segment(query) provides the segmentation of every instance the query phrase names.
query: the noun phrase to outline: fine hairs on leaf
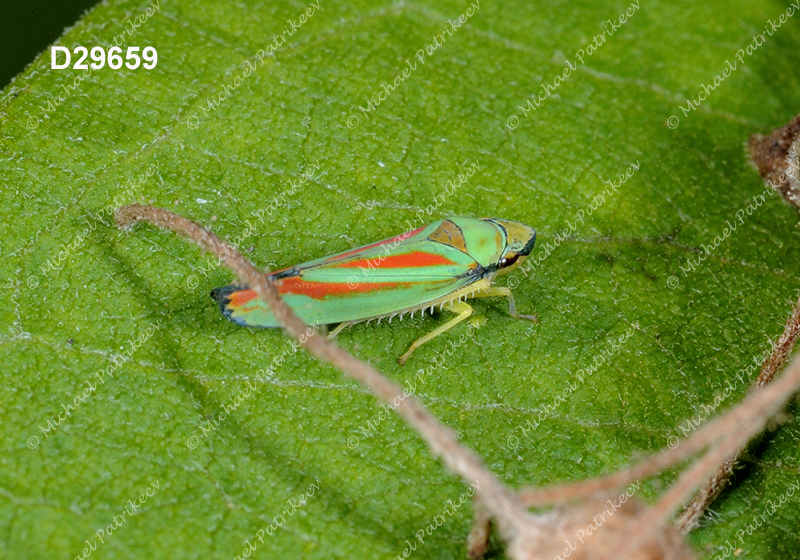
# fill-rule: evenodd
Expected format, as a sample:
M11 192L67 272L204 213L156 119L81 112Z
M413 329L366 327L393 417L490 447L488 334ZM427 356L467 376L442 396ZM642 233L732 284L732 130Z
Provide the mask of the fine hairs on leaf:
M783 374L767 387L754 389L743 402L699 429L673 449L665 450L638 464L611 475L588 481L541 489L529 488L516 492L502 484L475 453L459 443L454 431L439 422L418 399L406 396L394 410L428 443L432 452L467 483L475 483L478 488L474 500L474 525L468 544L468 555L477 559L486 550L492 524L496 524L507 544L509 556L518 560L549 559L564 552L564 543L602 517L603 525L586 544L567 551L572 559L600 560L613 558L660 559L686 559L694 557L691 550L668 519L710 475L757 434L800 386L800 360L795 359ZM368 387L374 394L387 403L402 395L401 387L389 380L373 367L357 359L331 341L319 336L304 337L308 328L281 299L273 283L236 250L196 223L163 209L141 205L129 205L119 209L115 217L121 229L143 221L180 233L202 248L215 254L264 301L289 334L320 360L328 362ZM652 508L634 497L608 514L607 501L617 497L611 491L684 460L707 447L707 453L686 471ZM528 507L570 502L544 513L530 513ZM792 317L800 315L797 306Z

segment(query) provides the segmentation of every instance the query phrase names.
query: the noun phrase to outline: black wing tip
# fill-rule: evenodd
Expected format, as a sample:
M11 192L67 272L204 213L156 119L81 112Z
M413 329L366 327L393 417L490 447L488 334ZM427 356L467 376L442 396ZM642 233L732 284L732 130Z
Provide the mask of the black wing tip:
M211 298L216 301L223 316L237 325L247 327L255 327L249 324L240 317L236 317L232 316L232 311L228 306L230 302L230 295L237 291L250 289L246 286L234 284L220 287L213 289L210 293Z
M232 284L226 286L215 288L210 293L211 298L216 301L222 314L230 320L233 320L231 316L231 311L228 307L230 300L230 294L243 288Z

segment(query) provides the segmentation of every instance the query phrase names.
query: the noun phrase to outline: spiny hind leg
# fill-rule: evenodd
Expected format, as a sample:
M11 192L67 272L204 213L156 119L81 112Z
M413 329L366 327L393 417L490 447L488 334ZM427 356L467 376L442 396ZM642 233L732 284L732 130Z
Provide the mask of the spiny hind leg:
M536 315L525 315L517 313L515 301L511 289L507 287L491 287L475 292L471 297L475 298L490 297L507 297L509 302L509 314L516 318L522 318L537 322L539 321Z
M342 322L332 331L327 335L327 339L332 339L338 335L343 329L356 323L352 322Z
M407 359L415 349L434 338L447 331L459 323L471 316L473 312L473 308L464 302L455 301L445 305L443 309L459 314L443 325L415 341L407 351L399 358L398 362L403 366Z

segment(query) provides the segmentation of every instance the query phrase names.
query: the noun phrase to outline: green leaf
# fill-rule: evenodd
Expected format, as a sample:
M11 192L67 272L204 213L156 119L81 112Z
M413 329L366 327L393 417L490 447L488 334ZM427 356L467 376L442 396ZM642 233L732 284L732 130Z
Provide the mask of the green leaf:
M109 216L116 206L142 198L185 215L236 241L255 264L285 267L400 233L419 216L428 222L447 215L494 216L523 221L538 229L537 263L513 290L521 313L538 313L539 324L512 319L503 300L476 301L481 327L452 353L467 327L462 325L418 350L404 368L394 362L413 340L442 323L442 316L346 329L338 343L403 384L426 371L415 393L512 487L581 479L609 472L664 446L733 386L709 417L741 401L757 372L755 362L779 335L800 286L797 211L773 195L747 213L765 189L743 148L750 133L766 133L789 120L800 107L797 61L800 21L794 15L739 62L735 55L788 9L776 1L649 4L477 2L468 20L448 33L470 2L321 3L297 29L308 3L105 1L61 38L62 46L154 46L159 60L153 69L51 70L48 50L2 93L0 248L3 430L0 434L0 558L235 558L250 544L260 558L396 558L412 542L414 558L463 558L471 505L463 504L435 530L426 530L468 487L444 469L415 434L355 382L291 348L282 333L240 328L223 319L207 293L233 276L179 237L147 227L120 234ZM721 557L729 541L744 558L786 558L800 555L798 497L792 496L748 533L748 525L798 483L800 428L793 419L750 448L735 481L691 539L701 558ZM675 478L677 470L642 485L639 496L652 500ZM575 68L535 110L520 110L573 64ZM475 162L480 170L452 196L442 196L449 182ZM685 115L681 109L729 66L738 66ZM286 359L267 382L255 382L258 372L283 354ZM320 167L302 187L281 199L313 164ZM615 192L610 183L635 164L639 167ZM639 326L616 351L610 346L635 322ZM582 383L576 375L596 361L602 363ZM153 494L132 514L128 510L149 487ZM634 13L610 35L611 26L627 8Z

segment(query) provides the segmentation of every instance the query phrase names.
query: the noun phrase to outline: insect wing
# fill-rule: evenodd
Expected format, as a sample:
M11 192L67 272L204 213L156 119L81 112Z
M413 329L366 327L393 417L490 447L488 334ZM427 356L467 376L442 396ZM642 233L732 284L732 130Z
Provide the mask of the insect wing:
M349 321L357 321L401 312L444 297L448 294L466 286L479 278L480 267L474 259L465 253L445 244L429 240L427 232L436 231L441 221L404 236L396 237L273 273L273 278L280 281L278 289L288 304L308 323L328 324ZM275 327L278 323L252 290L238 290L233 287L226 287L216 297L224 314L240 325Z

